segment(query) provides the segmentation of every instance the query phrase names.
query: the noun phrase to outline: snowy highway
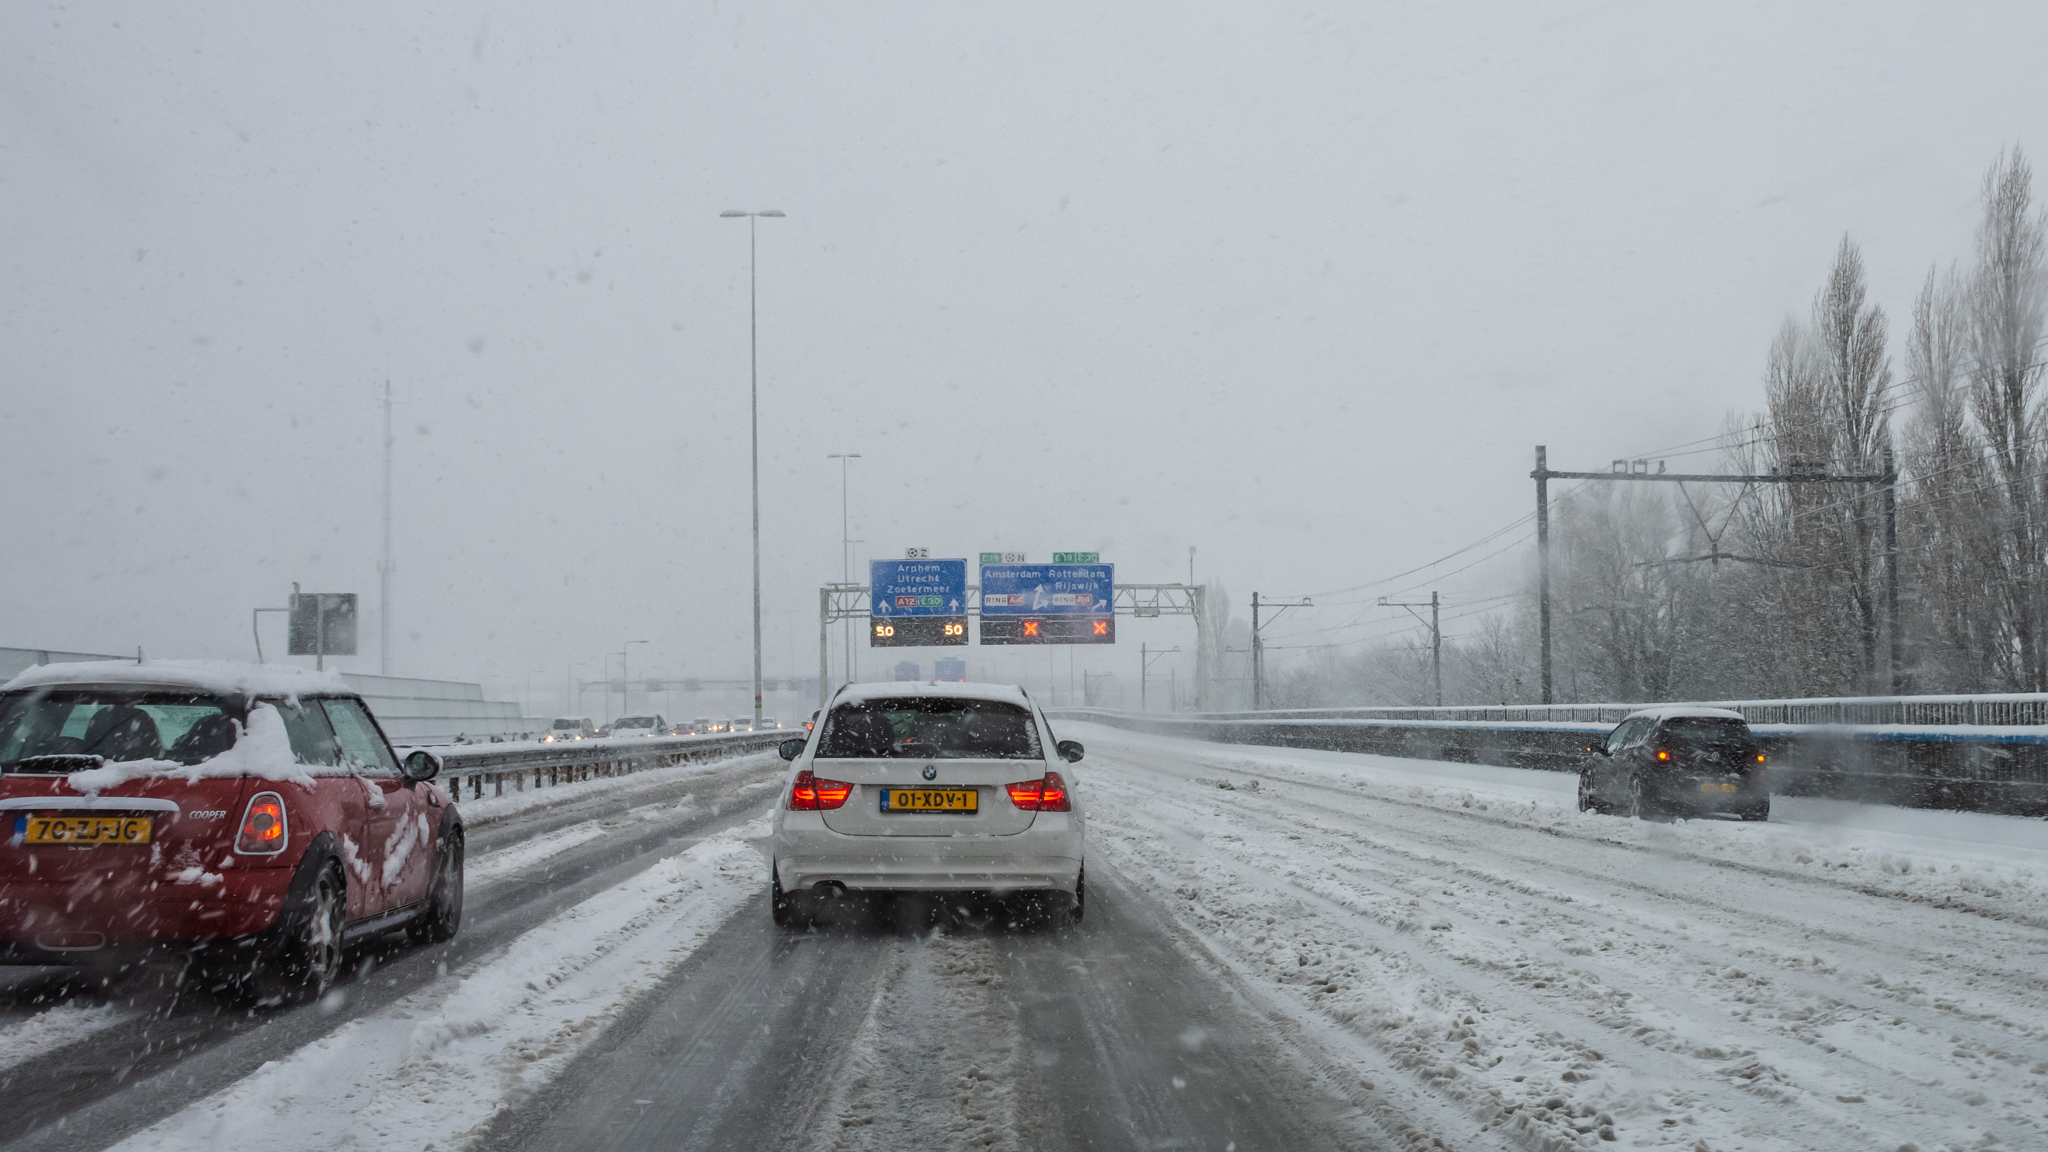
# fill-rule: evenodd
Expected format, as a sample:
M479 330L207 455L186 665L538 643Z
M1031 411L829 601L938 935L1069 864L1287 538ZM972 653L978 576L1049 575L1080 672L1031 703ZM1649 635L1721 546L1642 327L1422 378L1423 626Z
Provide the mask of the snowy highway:
M103 998L39 969L13 972L0 990L0 1087L14 1147L174 1149L316 1148L1229 1149L1401 1148L2014 1149L2048 1144L2048 823L1779 799L1773 823L1646 824L1576 812L1569 776L1355 755L1206 745L1066 723L1089 750L1076 772L1091 818L1088 915L1070 933L927 925L913 905L794 936L770 925L759 840L781 762L762 756L462 805L471 822L467 919L452 946L380 952L319 1004L256 1016L142 981Z

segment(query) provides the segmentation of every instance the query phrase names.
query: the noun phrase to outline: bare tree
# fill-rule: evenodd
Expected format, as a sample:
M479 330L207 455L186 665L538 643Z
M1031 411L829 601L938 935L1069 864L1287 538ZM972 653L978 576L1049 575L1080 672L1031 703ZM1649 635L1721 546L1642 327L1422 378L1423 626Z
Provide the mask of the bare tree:
M2040 349L2048 284L2048 222L2032 210L2031 170L2017 147L1994 162L1983 183L1984 216L1976 235L1977 259L1968 298L1972 360L1970 376L1972 408L2002 486L2003 516L2010 548L2003 592L2008 623L2026 691L2048 688L2041 638L2042 596L2040 541L2042 478L2033 467L2042 428Z
M1868 303L1865 267L1856 245L1845 235L1830 274L1814 303L1813 322L1821 410L1829 451L1825 462L1842 473L1870 475L1879 472L1891 439L1885 406L1892 375L1886 344L1888 324L1882 308ZM1827 560L1837 571L1837 582L1850 608L1873 691L1889 691L1889 680L1879 663L1882 546L1877 492L1864 488L1846 499L1829 492L1825 510L1815 510L1813 528L1824 534L1833 554Z
M2001 532L1985 527L2001 522L1988 464L1969 410L1970 330L1966 284L1953 268L1939 282L1932 268L1914 305L1905 358L1915 403L1904 431L1902 473L1911 482L1900 509L1906 635L1911 638L1906 677L1911 691L1970 691L2015 686L2021 681L1998 590L2007 583Z

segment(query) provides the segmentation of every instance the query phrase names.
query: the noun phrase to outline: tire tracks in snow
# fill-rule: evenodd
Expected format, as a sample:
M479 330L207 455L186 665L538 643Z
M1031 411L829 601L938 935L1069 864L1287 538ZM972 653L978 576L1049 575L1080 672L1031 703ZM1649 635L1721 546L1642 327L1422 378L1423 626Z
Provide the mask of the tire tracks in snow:
M1024 1048L1014 1007L1005 995L995 944L986 937L958 937L940 931L919 939L887 941L865 1012L830 1083L822 1087L825 1101L802 1147L806 1152L909 1152L980 1148L996 1152L1022 1152L1016 1088L1025 1081Z

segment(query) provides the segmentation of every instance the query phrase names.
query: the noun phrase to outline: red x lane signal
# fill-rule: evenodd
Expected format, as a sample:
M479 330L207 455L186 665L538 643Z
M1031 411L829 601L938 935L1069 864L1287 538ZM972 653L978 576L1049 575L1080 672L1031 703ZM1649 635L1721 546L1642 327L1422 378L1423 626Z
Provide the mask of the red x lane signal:
M1039 628L1040 622L1036 620L1027 620L1023 622L1023 633L1025 636L1036 637L1040 635Z
M1095 621L1093 624L1093 634L1100 636L1108 634L1108 621Z

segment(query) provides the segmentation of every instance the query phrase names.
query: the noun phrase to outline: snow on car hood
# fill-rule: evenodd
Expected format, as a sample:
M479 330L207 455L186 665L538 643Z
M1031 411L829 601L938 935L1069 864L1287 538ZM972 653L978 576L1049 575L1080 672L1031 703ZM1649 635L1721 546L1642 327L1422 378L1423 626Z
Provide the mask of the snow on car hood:
M248 776L312 786L315 776L341 770L296 763L282 716L274 705L260 702L249 710L247 726L240 725L234 746L193 766L162 758L108 762L99 767L70 773L64 778L72 789L88 796L139 778L183 777L192 783L204 778Z

